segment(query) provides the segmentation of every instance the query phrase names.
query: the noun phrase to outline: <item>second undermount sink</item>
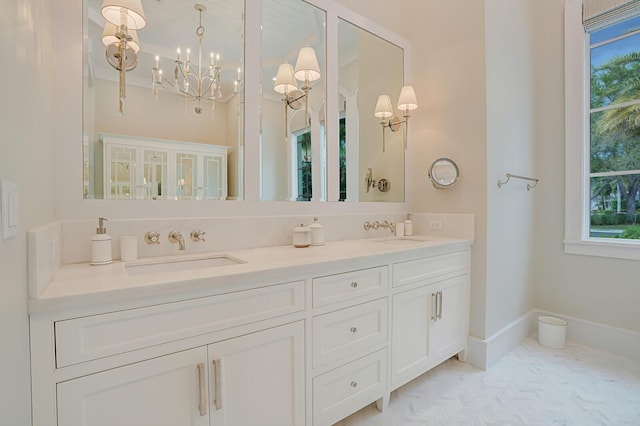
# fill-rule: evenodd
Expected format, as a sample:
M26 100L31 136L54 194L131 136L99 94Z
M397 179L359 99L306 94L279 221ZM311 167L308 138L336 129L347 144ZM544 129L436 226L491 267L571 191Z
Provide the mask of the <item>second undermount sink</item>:
M423 243L436 240L432 237L421 235L415 235L413 236L389 237L373 240L376 242L394 245L412 245L416 243Z
M125 264L125 270L128 275L132 276L156 273L163 273L217 267L246 263L245 261L226 254L215 254L211 255L189 256L175 256L150 259L145 259L135 262Z

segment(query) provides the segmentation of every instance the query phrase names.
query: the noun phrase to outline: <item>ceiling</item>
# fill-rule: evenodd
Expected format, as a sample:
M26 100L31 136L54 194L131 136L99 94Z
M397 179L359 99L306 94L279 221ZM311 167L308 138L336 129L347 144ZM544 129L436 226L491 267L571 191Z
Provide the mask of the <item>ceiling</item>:
M194 9L195 2L187 0L142 0L148 26L137 31L141 46L137 68L127 73L127 84L151 87L151 69L154 65L156 55L160 57L160 66L166 75L171 75L178 47L182 50L183 60L187 48L191 48L191 61L197 63L197 38L195 31L199 22L199 13ZM303 46L313 46L316 50L321 69L325 69L325 45L324 41L325 13L301 0L263 0L262 48L265 80L274 77L279 64L285 62L295 63L298 51ZM243 68L244 54L244 0L197 0L208 9L202 14L202 24L205 29L203 45L203 65L208 65L211 52L220 53L224 94L232 93L233 82L236 78L238 68ZM117 81L117 73L104 58L104 47L101 42L101 35L105 21L100 12L102 0L83 0L88 19L87 28L89 59L95 77Z

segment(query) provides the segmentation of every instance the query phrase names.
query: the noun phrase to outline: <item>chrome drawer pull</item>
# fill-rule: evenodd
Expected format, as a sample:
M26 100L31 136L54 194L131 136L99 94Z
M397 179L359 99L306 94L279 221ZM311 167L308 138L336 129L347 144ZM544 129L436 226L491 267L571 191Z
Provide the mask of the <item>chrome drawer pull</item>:
M352 281L354 282L351 282L350 286L354 289L357 289L358 285L358 282L356 281Z
M354 379L354 381L351 381L350 385L352 388L356 388L357 387L357 383Z
M351 333L355 333L353 334L357 333L357 328L355 327L351 327L350 329Z

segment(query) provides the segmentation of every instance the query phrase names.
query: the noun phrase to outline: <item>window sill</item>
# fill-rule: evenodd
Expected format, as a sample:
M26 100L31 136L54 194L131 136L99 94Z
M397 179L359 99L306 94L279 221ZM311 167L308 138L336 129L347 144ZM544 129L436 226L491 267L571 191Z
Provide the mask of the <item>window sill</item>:
M640 260L640 242L635 240L631 241L622 241L614 239L601 239L595 240L592 239L588 240L564 240L564 250L566 254L594 256L623 259Z

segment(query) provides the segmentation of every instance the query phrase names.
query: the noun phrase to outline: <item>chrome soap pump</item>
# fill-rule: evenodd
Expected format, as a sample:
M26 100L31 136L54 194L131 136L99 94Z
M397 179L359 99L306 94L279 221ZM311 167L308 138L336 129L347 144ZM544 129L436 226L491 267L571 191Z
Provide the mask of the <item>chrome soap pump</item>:
M111 236L106 233L106 228L104 227L104 223L107 219L99 216L98 221L98 228L96 228L96 233L91 240L91 265L103 265L112 263L112 251L111 246L112 242Z

